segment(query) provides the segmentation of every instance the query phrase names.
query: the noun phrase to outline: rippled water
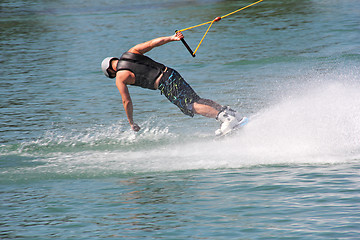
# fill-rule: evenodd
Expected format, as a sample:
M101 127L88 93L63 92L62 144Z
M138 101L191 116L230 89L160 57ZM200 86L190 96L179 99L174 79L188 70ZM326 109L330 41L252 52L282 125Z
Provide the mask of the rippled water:
M108 55L119 55L136 44L156 37L173 34L174 30L211 20L251 3L251 1L135 1L123 1L1 1L0 6L1 43L0 108L0 237L6 239L217 239L358 239L360 232L360 191L359 187L360 131L360 51L360 3L354 0L336 1L265 1L214 24L197 53L197 58L192 58L180 42L170 43L149 52L150 57L178 70L200 96L231 106L250 118L249 124L235 135L222 139L214 138L214 132L219 125L216 121L200 117L188 118L156 91L130 87L135 109L133 118L143 129L137 134L129 129L119 94L112 80L105 79L99 67L101 60ZM200 27L183 33L187 41L194 49L207 27Z

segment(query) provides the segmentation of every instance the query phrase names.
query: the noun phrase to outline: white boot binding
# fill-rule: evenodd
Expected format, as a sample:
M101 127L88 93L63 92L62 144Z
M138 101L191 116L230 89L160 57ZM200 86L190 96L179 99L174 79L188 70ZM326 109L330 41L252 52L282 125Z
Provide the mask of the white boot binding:
M238 121L235 116L233 116L225 112L225 110L221 111L220 111L217 116L216 119L221 122L220 129L219 129L214 133L217 135L223 134L224 135L232 131L232 129L238 125Z
M243 116L241 114L234 110L229 107L231 106L223 106L221 111L223 111L227 113L232 116L233 116L240 122L243 118Z

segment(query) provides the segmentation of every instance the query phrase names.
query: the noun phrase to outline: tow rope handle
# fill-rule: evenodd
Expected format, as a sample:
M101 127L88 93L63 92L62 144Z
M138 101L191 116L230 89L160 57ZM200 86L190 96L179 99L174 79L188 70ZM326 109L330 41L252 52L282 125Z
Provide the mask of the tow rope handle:
M192 57L196 57L196 56L190 47L187 43L183 37L181 40L180 38L181 41L187 49L191 55ZM179 30L175 30L175 33L179 32L177 31Z
M195 54L199 48L208 32L213 23L216 22L220 21L223 18L219 17L216 17L215 19L211 21L209 26L206 32L202 38L200 42L195 50L196 51L192 51L192 50L183 37L181 40L182 42L192 56L194 57L196 56ZM175 30L175 33L179 32L177 31L179 30Z
M209 24L209 26L204 35L200 41L200 42L194 52L191 49L184 39L181 39L182 42L193 57L195 57L195 55L197 51L202 43L209 30L214 22L217 22L224 18L243 10L247 8L257 4L265 0L259 0L246 6L236 10L232 12L220 17L216 17L214 20L206 22L190 27L179 30L174 31L176 32L180 31L182 32L205 25Z

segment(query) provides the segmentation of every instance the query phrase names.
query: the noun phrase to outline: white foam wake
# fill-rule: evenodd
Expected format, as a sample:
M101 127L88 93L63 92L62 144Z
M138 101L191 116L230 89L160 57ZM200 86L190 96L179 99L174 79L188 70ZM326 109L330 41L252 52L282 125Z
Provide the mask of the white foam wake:
M251 117L248 125L242 129L235 135L219 140L207 137L184 141L169 141L173 138L166 130L146 131L140 137L147 146L142 148L142 141L127 141L127 147L120 143L119 148L92 149L82 151L53 153L45 159L46 163L31 169L36 172L56 172L61 174L80 173L97 175L134 172L172 171L198 169L239 168L257 165L278 164L324 164L339 163L359 159L360 153L360 84L348 84L333 82L309 87L288 96L278 103L263 110ZM159 137L158 141L146 141L147 137L153 138L154 135ZM131 147L131 142L138 144L138 147ZM160 139L165 136L165 141Z

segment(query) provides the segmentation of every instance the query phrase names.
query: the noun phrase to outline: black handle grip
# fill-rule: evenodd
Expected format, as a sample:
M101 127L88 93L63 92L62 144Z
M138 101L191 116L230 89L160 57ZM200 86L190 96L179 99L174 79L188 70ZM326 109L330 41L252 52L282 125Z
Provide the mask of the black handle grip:
M189 45L187 43L183 37L181 40L181 41L187 49L192 56L193 57L197 56L193 53L193 52ZM174 31L177 32L177 31L178 30Z

